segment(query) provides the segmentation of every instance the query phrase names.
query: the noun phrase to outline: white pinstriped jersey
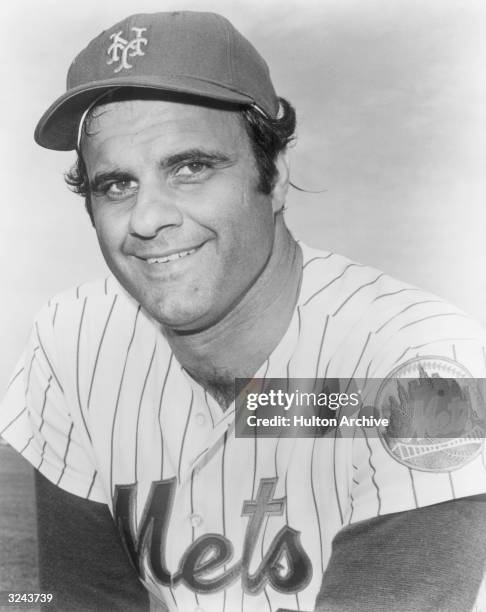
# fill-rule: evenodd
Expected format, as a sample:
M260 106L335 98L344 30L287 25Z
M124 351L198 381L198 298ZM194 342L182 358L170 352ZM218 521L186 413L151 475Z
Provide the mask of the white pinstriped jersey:
M109 503L148 588L173 611L201 609L210 612L312 610L331 551L331 541L339 529L352 522L486 491L486 464L483 450L461 466L438 472L421 470L395 459L377 436L309 438L237 438L234 434L234 405L224 411L180 366L157 326L111 276L104 281L84 285L49 302L37 318L26 353L12 379L0 412L0 433L51 481L75 495ZM440 299L338 255L302 246L304 257L303 278L298 302L286 333L255 376L261 378L379 378L417 356L438 357L462 364L473 376L486 378L485 334L467 315Z

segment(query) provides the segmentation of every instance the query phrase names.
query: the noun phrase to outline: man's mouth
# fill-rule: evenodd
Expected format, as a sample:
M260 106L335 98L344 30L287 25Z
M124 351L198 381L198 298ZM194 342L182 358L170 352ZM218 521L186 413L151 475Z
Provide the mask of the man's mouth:
M181 251L165 256L161 257L154 257L146 258L147 263L151 264L162 263L166 263L180 259L192 254L197 251L198 246L194 248L189 250Z

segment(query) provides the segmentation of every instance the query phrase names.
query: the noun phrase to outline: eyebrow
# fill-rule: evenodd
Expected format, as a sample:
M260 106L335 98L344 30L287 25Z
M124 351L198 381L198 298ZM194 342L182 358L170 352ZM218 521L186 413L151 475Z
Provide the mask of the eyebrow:
M170 168L184 162L205 161L211 162L218 166L223 167L233 164L236 160L236 156L230 157L225 153L218 151L208 151L198 148L193 148L170 155L164 158L159 162L159 166L163 169ZM134 175L130 171L122 170L119 166L112 169L96 173L93 178L89 182L89 187L92 192L99 191L101 186L106 183L112 181L119 181L134 180Z

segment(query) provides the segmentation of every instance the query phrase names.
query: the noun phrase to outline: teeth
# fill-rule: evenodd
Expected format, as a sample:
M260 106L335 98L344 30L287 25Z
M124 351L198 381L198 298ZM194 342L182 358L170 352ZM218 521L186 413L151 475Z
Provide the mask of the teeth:
M183 251L161 258L149 258L146 260L149 264L160 263L167 263L182 258L195 252L196 248L187 251Z

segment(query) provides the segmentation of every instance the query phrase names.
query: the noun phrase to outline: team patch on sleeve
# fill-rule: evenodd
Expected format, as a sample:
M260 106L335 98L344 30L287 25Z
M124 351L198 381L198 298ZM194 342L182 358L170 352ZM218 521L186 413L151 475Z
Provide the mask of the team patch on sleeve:
M447 357L416 357L397 367L382 382L378 390L374 404L380 416L388 418L388 425L379 430L380 438L385 448L393 458L408 467L419 470L433 472L449 472L460 468L477 457L484 447L485 431L484 380L476 379L460 364Z

